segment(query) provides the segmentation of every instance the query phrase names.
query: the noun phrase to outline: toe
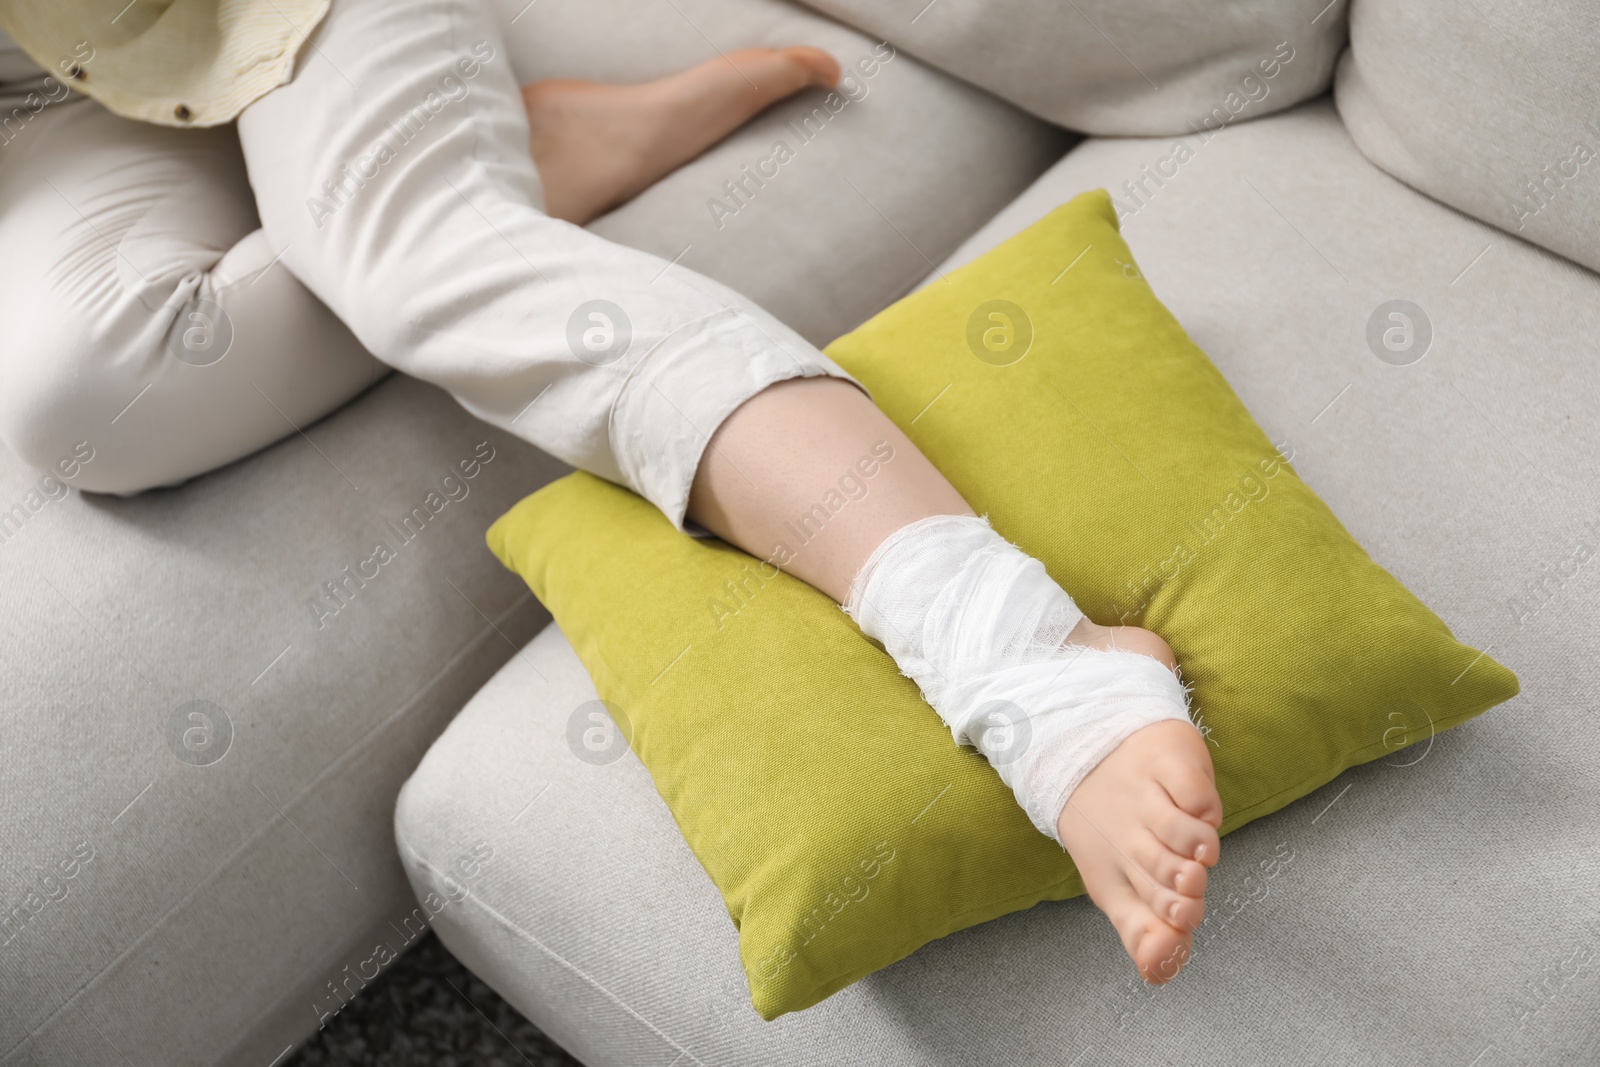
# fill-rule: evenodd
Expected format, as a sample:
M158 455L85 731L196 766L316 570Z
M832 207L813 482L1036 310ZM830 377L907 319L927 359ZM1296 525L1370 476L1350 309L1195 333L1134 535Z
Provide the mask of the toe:
M1174 977L1188 957L1191 938L1187 933L1166 923L1141 899L1133 886L1119 877L1114 883L1102 883L1091 896L1112 922L1127 953L1144 979L1153 984L1160 984Z
M1168 925L1180 931L1193 932L1204 919L1204 900L1198 897L1186 896L1164 887L1147 877L1140 877L1136 871L1131 880L1139 897L1155 916Z
M1178 856L1193 859L1206 866L1214 866L1220 855L1220 841L1215 828L1175 806L1164 793L1148 800L1144 816L1145 824L1159 841Z
M1154 985L1164 984L1174 978L1188 961L1191 953L1192 939L1190 935L1165 924L1152 915L1147 929L1133 957L1141 975L1147 983Z
M836 59L829 53L821 49L809 46L793 46L783 52L807 71L813 85L830 88L838 83L841 73L840 67Z
M1189 959L1193 937L1186 931L1173 927L1142 904L1126 913L1126 926L1119 929L1126 949L1133 960L1141 977L1149 984L1160 985L1174 978Z
M1183 895L1193 897L1203 897L1208 883L1207 869L1201 864L1191 860L1185 860L1180 863L1178 872L1174 875L1171 886L1175 891Z
M1198 930L1205 918L1205 909L1203 900L1164 891L1166 897L1158 914L1163 921L1178 931L1191 935Z
M1159 885L1188 897L1203 897L1208 881L1205 867L1196 861L1176 854L1150 831L1130 844L1129 854Z
M1187 860L1173 853L1149 832L1145 830L1129 843L1127 854L1122 857L1123 873L1145 905L1162 921L1182 931L1194 931L1204 918L1203 893L1188 894L1178 891L1173 883L1182 880L1186 886L1192 883L1192 868L1203 872L1204 868L1193 860Z
M1222 805L1209 770L1209 759L1205 768L1180 759L1175 759L1155 768L1155 776L1175 804L1186 813L1215 828L1220 826L1222 819Z

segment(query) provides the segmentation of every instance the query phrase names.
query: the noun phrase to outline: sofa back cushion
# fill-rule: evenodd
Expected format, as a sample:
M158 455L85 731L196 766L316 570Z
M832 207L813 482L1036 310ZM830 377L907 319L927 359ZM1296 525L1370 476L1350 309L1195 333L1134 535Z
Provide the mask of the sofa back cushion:
M1351 45L1337 72L1336 103L1356 144L1374 162L1412 186L1468 214L1595 269L1600 269L1600 96L1600 7L1590 0L1357 0L1351 9Z
M1085 133L1114 136L1178 134L1283 110L1327 90L1346 32L1342 1L1302 0L1102 0L802 0L808 5L874 35L1052 122Z

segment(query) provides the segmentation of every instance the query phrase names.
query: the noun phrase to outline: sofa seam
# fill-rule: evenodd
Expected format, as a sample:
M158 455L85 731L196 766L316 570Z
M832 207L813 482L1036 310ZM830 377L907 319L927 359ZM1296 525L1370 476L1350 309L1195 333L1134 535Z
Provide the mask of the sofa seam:
M476 642L487 634L487 630L481 630L462 646L440 670L422 687L418 691L417 695L412 698L413 701L435 682L440 676L460 659L470 648ZM286 994L274 1000L272 1004L257 1015L243 1031L246 1039L253 1034L259 1025L281 1007L289 1003L292 994ZM498 623L505 620L523 607L533 596L532 592L528 590L494 620L489 620L489 628L494 629L498 634L499 630ZM375 731L405 712L403 708L375 727ZM353 751L357 746L352 746L349 751ZM236 1043L230 1050L238 1047ZM332 769L332 763L328 769ZM363 743L367 740L363 738Z

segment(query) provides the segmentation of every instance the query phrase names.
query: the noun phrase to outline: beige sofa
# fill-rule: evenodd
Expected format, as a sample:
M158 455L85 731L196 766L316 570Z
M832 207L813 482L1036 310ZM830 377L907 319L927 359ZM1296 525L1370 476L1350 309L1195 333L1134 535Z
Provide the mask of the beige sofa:
M784 104L592 228L738 286L819 343L845 331L934 272L975 255L1084 188L1110 188L1147 278L1357 538L1460 633L1520 673L1523 697L1402 757L1351 772L1310 799L1229 837L1192 968L1159 992L1139 986L1104 920L1083 900L1042 906L937 942L809 1011L766 1025L750 1009L728 916L633 755L595 765L566 744L569 718L596 694L558 629L481 542L489 521L562 468L529 447L477 423L436 390L393 376L300 437L184 487L127 500L30 498L39 475L0 457L0 544L8 691L0 815L0 1064L273 1064L376 976L425 924L515 1005L587 1064L1471 1064L1600 1062L1600 849L1593 830L1599 576L1583 548L1599 541L1600 162L1578 162L1580 142L1600 152L1596 16L1579 2L1446 4L1441 0L1255 0L1222 9L1198 0L818 0L813 11L776 0L503 1L518 73L640 80L742 44L816 42L858 71L855 90L830 105L820 94ZM495 457L375 583L330 593L378 524L411 508L484 441ZM220 758L185 762L169 739L197 709L227 743ZM783 139L795 157L759 187L741 177ZM1281 843L1296 857L1271 881L1243 881ZM364 487L357 505L317 448ZM332 594L341 606L331 619L308 606ZM1383 339L1398 307L1412 332Z

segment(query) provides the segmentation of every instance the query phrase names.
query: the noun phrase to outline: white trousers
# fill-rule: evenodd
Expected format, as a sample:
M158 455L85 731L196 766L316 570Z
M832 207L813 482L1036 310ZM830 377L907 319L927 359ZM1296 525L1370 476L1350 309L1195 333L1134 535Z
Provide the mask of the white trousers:
M75 96L42 106L0 146L0 438L19 458L36 467L65 475L80 489L124 493L176 483L255 451L330 412L387 371L280 263L257 222L234 129L179 131L120 119L92 101ZM95 462L79 467L70 460L92 448Z
M448 389L470 411L571 463L637 490L680 525L695 470L710 433L743 401L779 379L844 372L789 328L726 287L656 257L616 245L544 214L520 93L487 0L339 0L309 39L292 82L251 105L233 131L175 131L126 122L81 99L44 107L18 138L0 147L0 321L8 325L0 362L0 438L24 459L47 468L85 439L97 450L80 486L121 493L176 482L254 450L343 403L382 372L372 358Z

